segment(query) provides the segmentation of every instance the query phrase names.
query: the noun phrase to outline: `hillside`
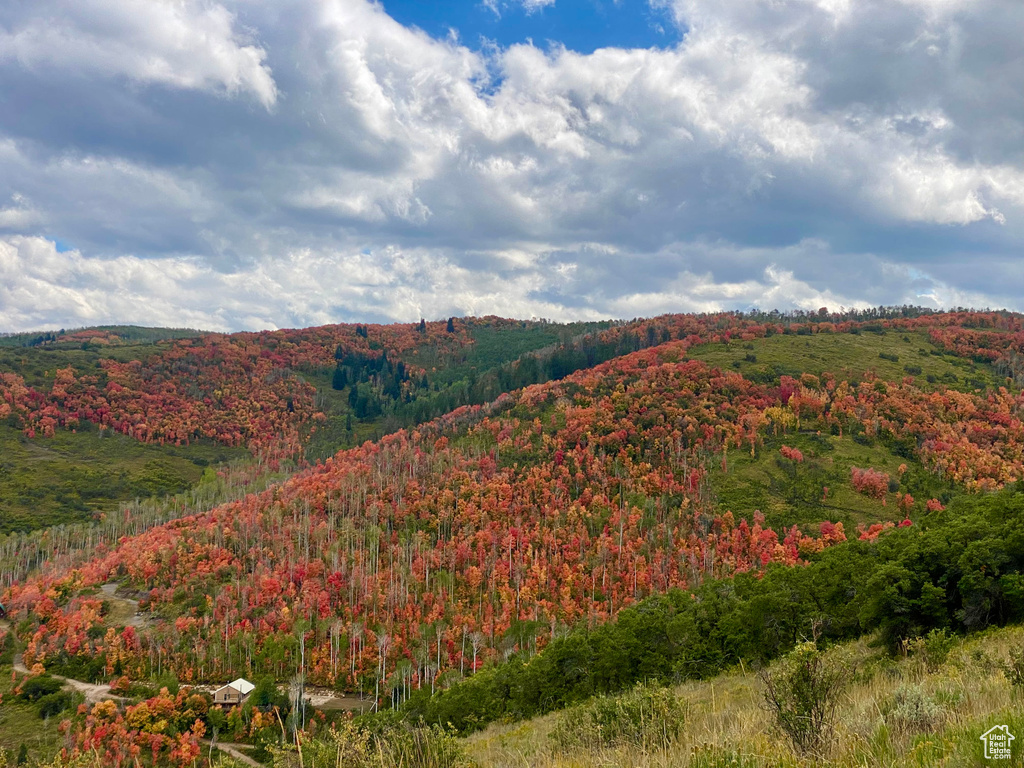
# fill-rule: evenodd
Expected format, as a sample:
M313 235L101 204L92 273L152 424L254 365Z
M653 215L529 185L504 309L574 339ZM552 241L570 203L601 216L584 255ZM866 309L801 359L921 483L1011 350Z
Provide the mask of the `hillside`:
M23 428L63 435L76 418L128 433L147 446L201 439L274 449L271 463L309 445L302 436L338 416L318 399L392 396L386 432L408 417L414 426L346 450L261 491L116 538L66 568L52 567L10 586L2 595L23 664L87 682L173 680L197 684L268 675L283 683L294 678L388 705L433 709L422 698L476 679L472 672L511 659L539 658L577 631L596 631L631 607L664 594L702 594L735 576L760 585L762 573L813 573L806 565L851 541L888 541L892 527L926 528L944 510L1024 477L1024 437L1015 361L1024 340L1021 319L1014 315L958 313L883 317L668 316L598 329L550 344L550 329L494 320L396 327L355 326L174 341L143 363L100 362L104 377L67 369L45 395L7 377ZM717 656L690 667L694 676L711 675L748 656L727 629ZM309 383L339 369L348 381L331 396ZM791 633L775 636L772 652L785 652L805 630L802 612ZM497 390L487 405L462 405L432 421L415 424L437 406L476 401ZM1012 618L1012 611L957 625L971 631ZM836 638L876 628L868 619L850 619ZM138 602L138 613L115 611L107 592ZM926 616L892 631L905 638L929 627ZM239 739L273 727L257 719Z
M894 660L865 640L835 646L824 655L828 662L853 672L840 697L834 725L826 734L825 756L795 756L764 706L764 683L753 670L738 668L708 680L673 686L670 690L679 703L656 716L635 709L630 694L604 700L599 717L604 729L596 729L592 707L585 705L522 723L495 725L467 739L466 752L482 768L527 764L539 768L568 768L581 765L668 766L683 768L800 768L824 764L841 768L913 768L945 766L1021 765L1018 751L1013 760L985 761L979 736L998 724L1006 724L1015 735L1024 732L1021 704L1024 688L1003 670L1007 659L1024 645L1024 634L1018 626L955 642L944 660L929 659L923 650Z
M523 355L545 350L608 325L532 323L489 318L462 320L449 332L446 322L403 326L343 325L288 331L223 335L186 331L113 326L65 332L12 335L0 340L0 533L84 520L134 498L171 493L194 487L205 468L251 455L274 466L324 459L338 450L444 413L459 405L492 399L514 383L509 379L501 389L494 381L496 372ZM527 384L551 376L550 370L535 365Z

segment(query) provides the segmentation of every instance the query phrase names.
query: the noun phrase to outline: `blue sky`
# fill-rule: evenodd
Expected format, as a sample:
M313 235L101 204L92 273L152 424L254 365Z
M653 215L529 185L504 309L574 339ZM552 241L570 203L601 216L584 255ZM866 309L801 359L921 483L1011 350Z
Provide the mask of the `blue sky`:
M637 0L494 0L493 4L334 0L21 0L0 4L0 332L123 323L237 330L367 321L413 321L465 314L587 319L729 309L909 304L1024 308L1024 3L992 0L660 0L653 6Z
M480 48L489 43L504 47L531 41L536 46L561 45L580 53L590 53L600 47L642 48L671 46L678 42L681 36L667 6L654 8L645 0L559 0L555 3L533 8L517 3L495 1L489 4L475 0L455 0L443 3L426 3L413 0L388 0L383 5L388 14L404 25L417 27L438 38L446 38L451 30L455 30L461 42L472 48Z

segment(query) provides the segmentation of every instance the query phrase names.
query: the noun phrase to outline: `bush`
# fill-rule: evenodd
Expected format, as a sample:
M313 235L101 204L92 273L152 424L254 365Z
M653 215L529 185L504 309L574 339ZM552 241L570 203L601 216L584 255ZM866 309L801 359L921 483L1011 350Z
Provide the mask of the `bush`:
M21 684L19 697L25 701L33 702L38 701L44 697L59 692L64 685L61 681L49 675L44 675L28 678Z
M901 686L893 694L891 699L883 709L883 714L887 725L894 730L904 733L930 732L938 727L942 718L942 711L938 704L924 692L921 686Z
M956 637L943 628L932 630L922 638L918 638L910 644L915 655L919 655L923 658L928 672L932 673L937 672L946 661L956 641Z
M1015 650L1011 650L1006 663L1003 667L1004 674L1011 685L1017 688L1024 688L1024 644Z
M591 749L619 746L629 746L644 750L664 749L677 739L684 723L684 709L675 695L667 688L640 684L620 696L599 696L565 711L560 717L551 735L562 751L578 748Z
M389 733L386 739L377 741L378 754L382 756L382 763L386 766L416 766L420 768L467 768L472 764L452 730L436 726L407 729L402 733Z
M73 693L65 691L61 691L40 697L38 701L38 712L40 717L44 719L61 713L74 707L75 703Z
M362 768L371 764L374 752L370 733L357 727L351 719L344 719L332 725L326 733L303 744L303 758L311 765L337 766L339 768Z
M774 668L762 670L761 677L764 687L764 699L766 708L772 716L777 729L790 740L795 750L800 753L820 755L827 746L834 727L839 702L851 673L835 661L827 659L817 648L814 642L804 642L799 645Z

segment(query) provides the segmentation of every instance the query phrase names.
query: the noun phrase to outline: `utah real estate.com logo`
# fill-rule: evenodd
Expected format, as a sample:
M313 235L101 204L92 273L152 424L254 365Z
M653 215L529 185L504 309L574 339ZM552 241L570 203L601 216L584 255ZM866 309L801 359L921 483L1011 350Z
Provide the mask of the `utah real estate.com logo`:
M1011 756L1011 743L1015 738L1006 725L996 725L983 734L980 738L984 745L984 758L991 760L1009 760Z

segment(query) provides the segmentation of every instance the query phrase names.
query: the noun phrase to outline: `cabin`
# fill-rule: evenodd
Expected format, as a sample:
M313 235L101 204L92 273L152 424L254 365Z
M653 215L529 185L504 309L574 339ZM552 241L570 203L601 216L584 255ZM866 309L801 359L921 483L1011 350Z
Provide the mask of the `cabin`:
M243 678L239 678L213 691L214 705L231 706L243 704L256 686Z

